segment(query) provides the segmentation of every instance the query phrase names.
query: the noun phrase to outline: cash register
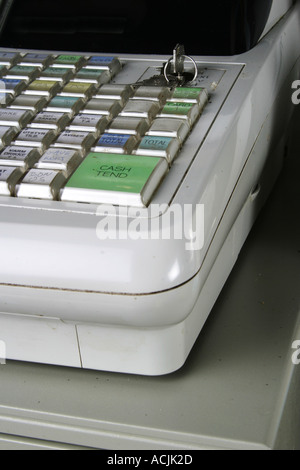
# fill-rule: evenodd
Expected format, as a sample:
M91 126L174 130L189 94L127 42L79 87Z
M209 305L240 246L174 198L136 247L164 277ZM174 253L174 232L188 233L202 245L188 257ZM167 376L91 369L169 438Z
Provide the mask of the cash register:
M284 161L293 109L291 85L299 76L300 5L290 0L237 0L208 2L148 1L28 1L1 1L0 72L0 337L6 359L105 371L153 376L169 374L183 367L235 263L260 209L271 191Z

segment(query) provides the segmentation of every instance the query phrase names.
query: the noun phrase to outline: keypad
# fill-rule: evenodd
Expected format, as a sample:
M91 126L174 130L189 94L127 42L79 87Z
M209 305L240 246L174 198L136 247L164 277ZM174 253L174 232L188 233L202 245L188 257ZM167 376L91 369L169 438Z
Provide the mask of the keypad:
M152 86L141 83L117 84L112 79L122 71L122 63L117 57L97 55L23 53L1 51L0 59L0 196L50 200L92 204L110 203L122 205L147 206L160 185L164 183L174 162L180 155L186 140L203 111L208 99L207 90L198 86Z

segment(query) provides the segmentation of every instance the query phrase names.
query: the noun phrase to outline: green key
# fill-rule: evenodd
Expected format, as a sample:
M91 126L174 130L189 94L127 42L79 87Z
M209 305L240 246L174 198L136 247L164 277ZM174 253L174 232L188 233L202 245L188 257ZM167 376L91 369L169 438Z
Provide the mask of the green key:
M173 96L167 101L172 102L190 103L198 105L200 111L202 111L208 101L208 94L206 88L196 87L195 88L189 87L177 87L173 92Z
M204 91L204 89L202 88L197 87L193 88L189 87L178 87L177 89L176 87L172 96L172 101L182 101L187 102L198 103L201 95Z
M118 204L123 205L146 206L152 195L167 171L168 167L166 160L163 158L149 157L144 157L132 155L120 155L112 153L103 153L91 152L84 160L69 180L63 192L61 200L70 201Z
M67 55L61 54L63 55L59 55L54 61L55 64L59 64L71 66L78 66L83 62L84 58L83 56L77 55Z
M18 77L23 78L28 80L31 79L35 78L40 72L40 71L39 67L33 66L19 65L17 65L13 67L7 72L7 77Z
M9 70L9 74L13 74L15 75L20 74L29 75L33 72L37 71L38 69L38 67L31 66L17 65L16 65Z
M174 115L178 115L185 116L189 113L193 106L194 105L190 103L174 102L167 102L162 111L163 114Z
M178 102L167 102L164 107L161 113L161 117L168 117L181 118L187 119L192 126L200 114L200 110L198 106L192 103Z

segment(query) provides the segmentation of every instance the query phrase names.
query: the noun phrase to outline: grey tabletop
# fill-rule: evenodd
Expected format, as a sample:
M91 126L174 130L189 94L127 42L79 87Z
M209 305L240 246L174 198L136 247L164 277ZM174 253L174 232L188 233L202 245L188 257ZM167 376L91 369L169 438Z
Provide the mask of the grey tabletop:
M300 222L299 218L300 196L299 174L300 160L299 111L297 110L292 146L283 171L266 205L260 215L221 294L184 367L174 374L163 377L144 377L75 369L9 361L0 367L0 448L47 447L60 448L76 446L80 448L135 449L300 449L300 366L292 362L293 342L300 339Z

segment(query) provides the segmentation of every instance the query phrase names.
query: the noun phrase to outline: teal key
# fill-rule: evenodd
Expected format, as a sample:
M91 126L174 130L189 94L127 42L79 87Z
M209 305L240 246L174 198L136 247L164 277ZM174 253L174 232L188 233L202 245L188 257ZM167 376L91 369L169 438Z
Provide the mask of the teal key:
M173 161L179 150L180 146L180 142L176 138L161 136L145 136L142 140L138 148L134 153L138 155L153 156L162 157L166 158L169 163Z
M55 96L49 103L47 107L47 110L52 110L52 111L56 110L68 112L78 112L84 104L84 102L81 98L65 96Z

